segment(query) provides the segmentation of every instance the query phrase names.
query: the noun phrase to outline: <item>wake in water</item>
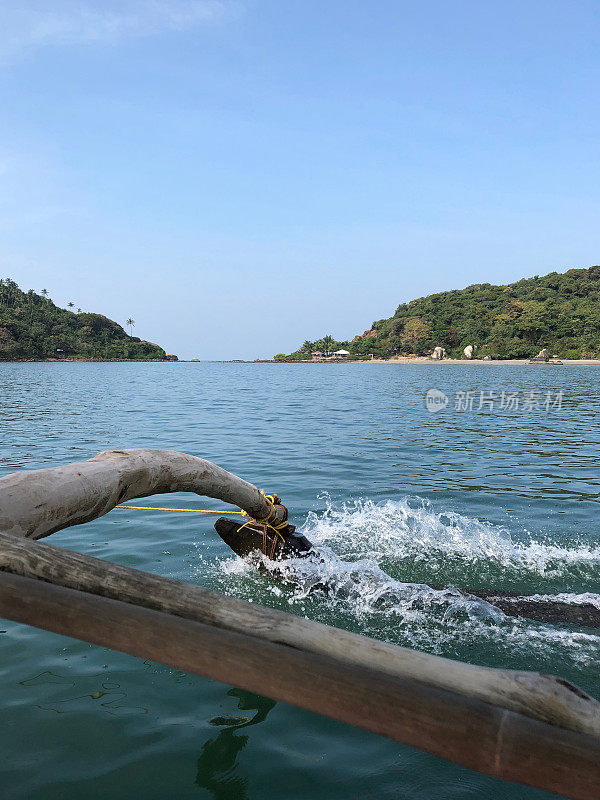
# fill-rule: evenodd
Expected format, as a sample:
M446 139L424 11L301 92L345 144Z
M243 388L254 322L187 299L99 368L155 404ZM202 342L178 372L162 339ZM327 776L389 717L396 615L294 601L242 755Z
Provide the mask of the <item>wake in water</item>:
M505 589L528 578L598 585L600 576L600 547L585 545L570 547L537 540L526 530L522 531L519 541L504 527L452 512L436 513L428 501L415 497L376 504L369 500L360 500L335 508L327 496L323 495L327 508L322 514L310 513L301 531L317 545L326 544L344 559L371 558L379 562L386 561L397 576L426 572L429 578L439 572L459 585L478 579L488 579Z
M459 656L466 645L472 651L492 642L512 651L535 647L539 657L541 650L568 649L570 660L588 664L598 659L599 636L581 631L561 630L522 619L510 619L499 610L498 588L519 586L524 580L537 586L545 581L597 585L600 568L600 548L586 546L567 548L554 543L538 542L525 531L517 542L505 528L453 513L436 513L428 503L415 497L396 502L359 501L336 508L328 501L325 513L310 513L300 532L313 542L317 552L311 556L273 561L256 552L243 561L229 559L220 566L235 594L265 591L310 617L351 627L366 634L403 644ZM600 595L591 592L540 593L524 597L514 591L512 599L530 603L559 602L572 606L586 605L600 611ZM486 581L493 588L477 590L479 596L454 588L434 589L430 585L485 587ZM266 586L256 570L278 579ZM231 583L237 574L244 582Z
M438 582L462 587L462 602L454 603L451 609L491 617L490 604L510 616L522 616L542 621L600 627L600 595L589 592L525 593L510 588L528 578L538 586L541 579L583 580L597 586L600 563L600 549L587 546L570 548L534 540L528 532L523 532L524 540L516 543L505 528L454 513L436 513L429 503L419 498L409 498L399 502L388 502L377 505L370 501L359 501L336 510L328 500L326 512L322 516L310 515L303 530L318 544L319 540L333 546L351 559L368 557L386 565L387 572L398 575L425 573L426 588ZM499 584L498 589L483 588L490 579ZM470 579L472 588L463 588ZM433 602L441 600L438 594Z
M352 607L356 616L363 617L374 613L395 614L403 618L412 611L426 611L432 614L448 616L455 614L499 622L504 616L500 610L484 600L469 593L454 588L436 589L424 584L401 582L392 578L373 561L367 559L351 562L341 560L328 546L320 545L317 551L306 556L274 561L256 551L248 557L247 563L260 571L268 573L290 586L297 600L302 600L316 593L327 598L344 602Z

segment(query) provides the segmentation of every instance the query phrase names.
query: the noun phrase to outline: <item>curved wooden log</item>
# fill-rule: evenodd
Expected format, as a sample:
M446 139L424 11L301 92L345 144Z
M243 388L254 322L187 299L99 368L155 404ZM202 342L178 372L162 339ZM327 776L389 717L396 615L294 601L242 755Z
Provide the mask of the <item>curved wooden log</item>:
M132 499L161 493L191 492L233 504L243 509L253 518L262 520L271 515L269 522L281 523L287 519L287 511L283 505L273 506L255 486L230 473L209 461L174 451L145 449L129 449L102 452L89 460L54 468L13 473L0 479L0 531L38 540L64 528L90 521L107 513L117 505Z
M335 659L337 663L377 670L382 673L446 690L567 729L600 738L600 703L560 678L533 672L496 669L472 665L385 643L293 615L222 595L210 590L108 562L44 543L36 543L0 533L0 569L26 577L41 579L59 585L123 601L227 630L255 637L259 648L265 643L274 643Z

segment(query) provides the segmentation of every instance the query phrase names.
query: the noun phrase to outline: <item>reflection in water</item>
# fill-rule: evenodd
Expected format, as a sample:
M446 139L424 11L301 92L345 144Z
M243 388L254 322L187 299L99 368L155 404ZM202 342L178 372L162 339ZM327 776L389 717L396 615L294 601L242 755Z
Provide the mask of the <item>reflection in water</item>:
M247 797L246 790L247 780L235 774L237 756L247 743L248 735L236 735L236 730L257 724L265 720L268 714L277 703L273 700L239 689L230 689L227 694L238 699L238 709L243 711L248 710L257 710L253 717L240 716L236 717L228 716L212 718L211 725L225 727L215 738L210 739L204 744L198 762L196 782L199 787L208 789L216 800L243 800Z

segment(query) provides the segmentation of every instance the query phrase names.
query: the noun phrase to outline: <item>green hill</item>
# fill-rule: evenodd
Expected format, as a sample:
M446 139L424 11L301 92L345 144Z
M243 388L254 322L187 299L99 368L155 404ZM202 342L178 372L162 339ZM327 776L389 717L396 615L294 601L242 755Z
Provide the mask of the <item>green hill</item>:
M316 350L331 352L342 347L350 351L352 357L359 358L371 353L383 357L398 354L428 355L438 345L444 347L450 356L460 357L466 345L478 345L477 357L490 356L498 359L531 357L545 347L560 357L574 358L597 357L600 352L600 265L586 269L572 269L564 273L554 272L542 277L536 276L507 285L476 284L461 290L454 290L431 295L400 305L393 316L373 323L370 330L348 342L334 341L330 336L314 342L305 342L301 348L288 356L278 355L277 360L302 360Z
M77 313L58 307L50 299L31 290L24 293L12 279L0 279L0 361L53 359L60 358L102 360L171 360L162 348L155 344L128 335L119 324L99 314L82 312Z

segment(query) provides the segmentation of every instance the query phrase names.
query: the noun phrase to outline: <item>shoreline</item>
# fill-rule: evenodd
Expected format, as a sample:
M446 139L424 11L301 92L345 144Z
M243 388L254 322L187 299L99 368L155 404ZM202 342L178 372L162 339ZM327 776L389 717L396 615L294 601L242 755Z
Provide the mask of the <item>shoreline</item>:
M544 362L533 362L529 359L499 359L495 360L473 359L457 359L449 358L438 360L426 356L416 358L398 357L387 359L353 360L313 360L270 362L218 362L222 363L271 363L327 365L354 364L368 365L372 364L399 365L481 365L485 366L494 365L527 366L600 366L600 359L569 359Z
M122 364L133 363L156 364L188 364L192 363L235 364L253 365L264 364L326 365L346 365L350 364L363 365L378 364L393 365L478 365L541 366L545 367L558 366L600 366L600 359L566 359L561 361L539 362L532 362L528 359L505 359L501 360L467 359L457 359L449 358L438 360L427 357L409 358L398 357L387 359L351 360L321 360L277 361L265 359L258 359L246 361L239 359L224 360L220 359L193 360L177 359L179 360L129 359L38 359L1 360L0 364L34 364L45 363L64 364L85 363Z
M71 359L63 359L49 358L47 359L14 359L0 360L0 363L10 363L14 364L19 363L96 363L178 363L179 360L169 359L79 359L75 358Z
M569 365L582 366L600 366L600 359L572 359L558 360L546 362L541 361L532 363L530 359L502 359L495 360L473 359L456 359L448 358L441 360L437 360L426 357L420 358L398 358L386 360L380 359L373 359L373 361L358 362L358 363L409 364L458 364L463 365L475 364L488 366L489 365L514 365L537 366L565 366Z

